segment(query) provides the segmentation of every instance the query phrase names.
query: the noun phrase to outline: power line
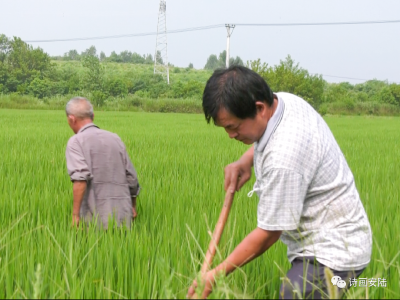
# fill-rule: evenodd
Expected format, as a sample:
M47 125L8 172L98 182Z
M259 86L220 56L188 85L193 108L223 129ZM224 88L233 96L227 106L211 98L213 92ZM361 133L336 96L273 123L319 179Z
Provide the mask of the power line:
M128 34L120 35L106 36L90 37L78 38L62 39L40 40L36 40L26 41L27 43L46 42L55 42L74 41L89 40L110 39L116 38L133 37L137 37L148 36L157 35L157 32L150 32L146 33ZM167 34L179 33L186 32L203 30L207 30L221 27L225 27L225 25L223 24L220 24L216 25L211 25L207 26L197 27L167 31Z
M380 21L370 21L348 22L331 22L309 23L264 23L256 24L258 23L250 24L251 23L245 24L246 23L234 24L237 26L246 26L263 27L270 26L268 27L285 26L318 26L341 25L354 25L377 24L400 23L400 20L382 20ZM157 35L157 32L149 32L148 33L144 33L128 34L107 36L89 37L78 38L60 39L38 40L29 40L25 42L29 43L37 43L56 42L75 41L94 40L107 39L148 36ZM207 30L218 28L225 27L225 24L216 24L214 25L179 29L167 31L167 34L181 33L186 32L196 31Z
M330 22L310 23L282 23L276 24L272 23L258 24L235 24L238 26L317 26L338 25L357 25L372 24L393 23L400 23L400 20L380 20L376 21L364 21L344 22Z

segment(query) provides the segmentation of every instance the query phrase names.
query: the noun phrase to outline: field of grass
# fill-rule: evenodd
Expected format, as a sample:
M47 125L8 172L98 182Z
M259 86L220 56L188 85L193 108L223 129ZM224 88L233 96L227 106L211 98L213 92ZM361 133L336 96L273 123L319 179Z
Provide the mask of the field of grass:
M72 198L72 186L66 171L65 146L72 132L69 128L63 111L0 110L0 298L184 298L190 284L198 271L209 243L208 229L213 229L219 215L224 197L223 182L223 167L241 156L247 147L229 139L223 130L206 124L203 115L168 114L121 112L95 112L95 123L102 128L117 133L125 142L130 156L137 170L142 191L138 201L138 216L132 231L77 232L71 228ZM356 117L325 117L339 143L352 169L373 230L374 244L372 261L361 277L387 279L387 287L353 288L353 297L360 298L400 298L400 262L398 242L400 227L399 189L400 185L400 118ZM280 279L289 268L286 256L286 247L279 242L261 257L230 276L211 297L250 298L278 298ZM254 181L254 176L237 195L220 246L221 257L225 257L256 225L257 196L248 199L247 194ZM222 260L216 257L215 264Z

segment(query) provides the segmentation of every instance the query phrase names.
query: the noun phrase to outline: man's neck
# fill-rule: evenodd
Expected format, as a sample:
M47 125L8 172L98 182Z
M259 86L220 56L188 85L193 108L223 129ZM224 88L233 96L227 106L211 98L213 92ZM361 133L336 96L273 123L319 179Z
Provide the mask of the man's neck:
M274 100L270 107L269 106L269 111L267 116L267 120L265 126L259 139L258 140L259 143L265 133L268 127L268 125L274 114L277 109L278 105L278 100L276 96L274 94Z
M89 119L82 119L84 120L79 120L78 124L78 128L77 132L78 132L84 127L89 124L92 124L93 122L93 120Z
M278 104L278 100L274 95L274 100L270 108L270 115L268 117L268 123L274 114L277 108Z

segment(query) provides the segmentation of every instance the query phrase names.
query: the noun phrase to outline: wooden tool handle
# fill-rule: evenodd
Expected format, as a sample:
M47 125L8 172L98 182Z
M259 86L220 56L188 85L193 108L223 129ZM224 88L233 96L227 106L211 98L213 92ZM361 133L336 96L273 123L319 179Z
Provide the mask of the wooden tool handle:
M205 260L202 266L201 270L201 274L204 275L208 271L212 264L212 262L216 252L216 249L218 245L226 223L233 201L234 197L234 193L227 191L225 197L224 204L214 231L211 242L210 242L208 250L206 254Z

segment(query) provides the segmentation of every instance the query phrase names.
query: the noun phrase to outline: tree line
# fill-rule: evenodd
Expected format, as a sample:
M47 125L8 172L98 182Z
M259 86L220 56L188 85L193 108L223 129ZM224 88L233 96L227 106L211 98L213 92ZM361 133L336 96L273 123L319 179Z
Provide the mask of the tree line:
M81 53L74 49L67 52L62 56L52 56L51 59L61 61L80 61L87 56L94 56L99 58L100 62L130 63L135 64L154 64L154 57L150 54L141 55L135 52L127 51L129 50L122 51L118 54L114 51L111 52L110 56L107 56L102 50L98 56L96 46L92 46ZM212 54L208 58L204 68L206 70L214 70L225 67L226 63L226 49L218 55ZM239 65L243 66L244 64L241 58L238 56L235 58L230 58L230 65ZM160 52L158 50L157 55L157 62L163 64ZM193 64L191 62L187 68L193 68ZM170 68L175 66L169 63Z
M62 56L56 56L50 57L54 60L63 61L80 61L87 56L94 56L99 58L100 62L130 63L137 64L154 64L154 60L152 55L150 54L141 55L135 52L128 51L128 50L120 52L118 55L114 50L108 57L102 50L98 56L96 46L92 46L80 53L77 50L73 49L67 52ZM159 55L158 60L162 63L161 57Z
M29 95L38 99L47 99L58 96L90 95L93 101L99 106L128 97L138 99L196 99L200 100L207 80L216 68L225 68L226 52L222 51L218 56L213 54L208 57L203 70L195 70L192 64L185 68L179 68L170 64L170 86L161 75L152 73L154 61L152 54L142 55L131 51L113 52L108 57L102 51L99 55L94 45L81 53L71 50L60 57L51 57L40 48L34 48L17 37L10 38L0 34L0 94ZM244 65L259 73L268 83L274 91L283 91L293 93L302 97L323 114L328 113L364 113L379 114L383 112L400 112L400 85L377 80L371 80L361 84L352 84L345 82L335 84L326 82L321 75L312 75L293 60L290 55L273 67L260 60L248 61L244 64L240 57L230 58L230 64Z

